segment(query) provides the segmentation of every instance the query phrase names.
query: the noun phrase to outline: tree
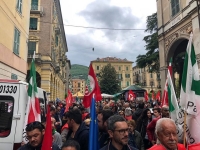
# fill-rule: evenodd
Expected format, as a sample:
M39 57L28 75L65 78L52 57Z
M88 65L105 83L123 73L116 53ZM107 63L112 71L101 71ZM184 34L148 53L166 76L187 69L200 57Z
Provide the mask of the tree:
M150 72L154 72L159 73L159 67L160 69L159 60L158 42L157 24L157 13L155 13L150 16L147 17L147 19L146 23L147 23L145 32L147 32L151 34L146 36L142 39L146 42L146 46L145 46L147 51L146 54L142 55L138 55L137 58L136 62L138 67L141 68L145 68L147 66L152 69L148 71Z
M110 62L109 64L108 64L102 68L99 74L99 78L101 91L103 93L110 94L114 94L120 91L119 81L117 79L117 74L115 68L111 66Z

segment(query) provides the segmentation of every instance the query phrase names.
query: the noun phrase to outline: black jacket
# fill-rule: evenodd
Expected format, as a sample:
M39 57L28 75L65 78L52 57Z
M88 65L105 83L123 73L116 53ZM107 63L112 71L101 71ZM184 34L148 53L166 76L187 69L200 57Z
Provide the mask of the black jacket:
M17 150L41 150L42 145L40 145L37 147L33 147L28 143L24 145ZM60 150L60 149L57 145L53 143L52 146L52 150Z
M80 144L80 148L82 148L79 150L88 150L89 140L89 128L84 124L86 123L82 122L79 127L75 134L74 138L73 139L73 140L75 140ZM67 135L66 140L71 139L73 138L71 138L72 130L71 132L71 129Z
M99 148L101 148L108 144L110 140L109 135L110 134L102 132L100 134L99 132L99 137L98 141L99 143Z
M112 142L109 142L107 145L100 149L101 150L117 150L112 144ZM130 144L129 146L128 144L124 146L122 150L139 150L135 148L130 146Z

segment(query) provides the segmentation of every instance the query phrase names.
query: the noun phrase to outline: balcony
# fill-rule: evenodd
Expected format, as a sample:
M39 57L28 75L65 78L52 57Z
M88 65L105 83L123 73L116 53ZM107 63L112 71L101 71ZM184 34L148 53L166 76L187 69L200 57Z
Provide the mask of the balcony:
M43 16L44 14L43 7L41 6L35 5L31 5L31 8L30 13L33 14L40 14L40 16Z
M41 63L41 54L39 53L35 53L35 62L40 63ZM31 62L33 58L33 53L29 52L28 52L28 57L27 58L28 62Z

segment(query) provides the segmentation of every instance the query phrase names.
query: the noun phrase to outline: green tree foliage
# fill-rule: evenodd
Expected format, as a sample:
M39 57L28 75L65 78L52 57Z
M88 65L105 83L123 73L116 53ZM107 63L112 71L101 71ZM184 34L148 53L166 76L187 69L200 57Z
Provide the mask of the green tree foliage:
M100 83L101 93L112 94L114 94L120 91L119 81L117 79L117 74L115 68L110 65L112 64L109 64L105 66L101 69L99 76L99 79Z
M155 13L150 16L147 17L147 21L145 22L147 23L145 32L147 32L151 34L146 36L142 39L146 42L146 46L145 46L147 51L146 54L142 55L138 55L137 58L136 62L138 67L140 68L144 68L144 67L148 66L152 69L148 71L159 73L159 67L160 69L159 60L158 43L157 23L157 13Z

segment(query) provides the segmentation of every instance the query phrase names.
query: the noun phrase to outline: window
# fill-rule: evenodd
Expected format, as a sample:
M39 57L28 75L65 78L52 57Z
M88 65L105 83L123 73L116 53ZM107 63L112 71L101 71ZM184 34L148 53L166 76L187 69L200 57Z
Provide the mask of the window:
M80 87L80 83L78 83L78 87Z
M180 11L179 0L171 0L171 6L172 12L172 16L174 16Z
M118 74L118 79L122 79L122 74Z
M119 71L121 71L121 67L119 67Z
M31 40L28 44L28 55L33 55L34 53L35 50L36 52L36 42L31 42Z
M99 70L99 66L97 66L97 70Z
M127 81L127 86L129 86L129 81Z
M130 74L125 74L126 79L127 78L130 78Z
M31 10L38 10L38 0L32 0L31 5Z
M128 71L128 69L130 68L126 67L126 71Z
M150 78L153 78L153 74L151 72L150 74Z
M118 85L121 87L121 83L120 81Z
M20 32L16 27L15 29L14 39L14 43L13 52L18 55L19 55L19 51L20 37Z
M17 4L16 8L19 13L22 14L22 0L17 0Z
M58 46L58 40L59 40L57 35L55 35L55 45Z
M16 80L18 79L18 76L17 75L12 73L11 75L11 79Z
M12 122L13 110L13 106L14 98L11 96L0 96L0 121L1 119L0 124L0 137L5 137L9 136L11 130Z
M32 30L37 30L37 25L38 19L36 18L30 18L30 24L29 29Z

